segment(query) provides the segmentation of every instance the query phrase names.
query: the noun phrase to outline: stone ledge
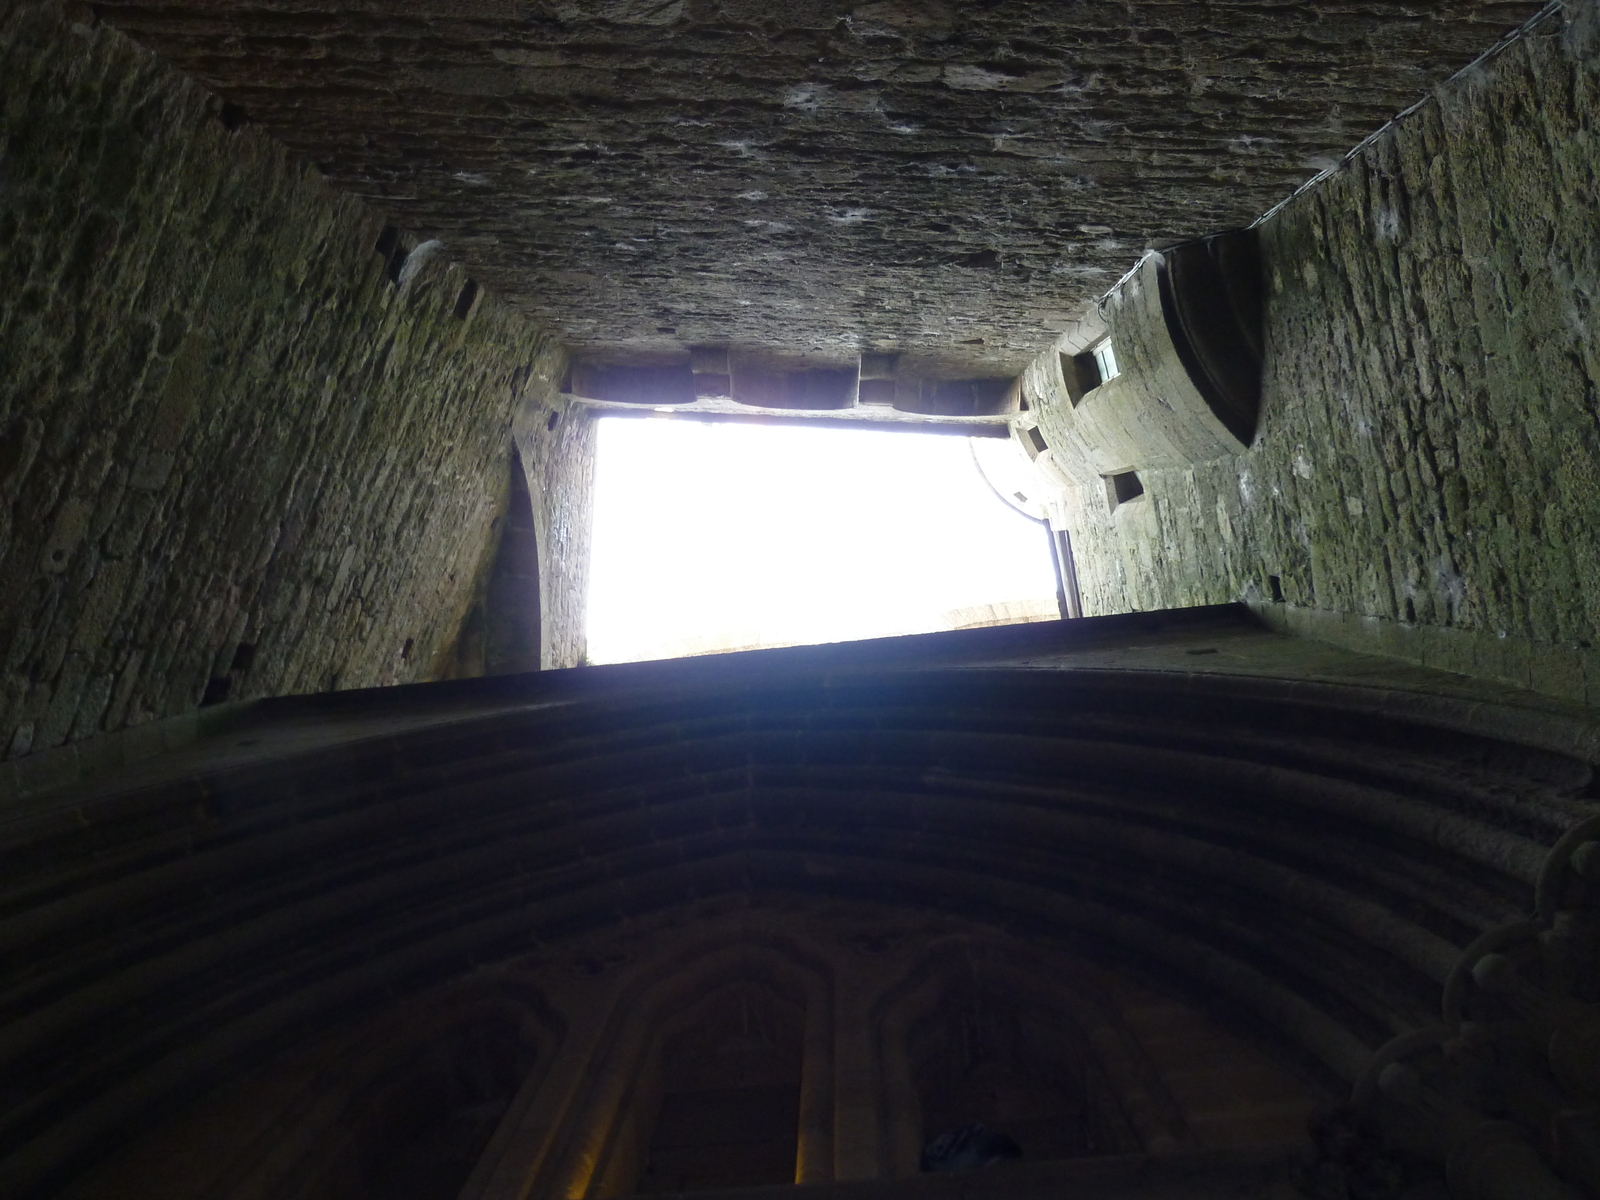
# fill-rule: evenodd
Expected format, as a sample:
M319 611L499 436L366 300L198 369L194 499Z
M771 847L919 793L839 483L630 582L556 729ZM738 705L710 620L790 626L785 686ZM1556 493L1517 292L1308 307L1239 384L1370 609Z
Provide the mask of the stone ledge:
M258 701L245 701L218 705L111 732L36 754L0 763L0 799L26 799L153 758L158 755L192 745L202 737L225 732L258 705Z
M1408 624L1374 616L1257 600L1248 606L1269 628L1282 633L1329 643L1349 650L1402 660L1419 666L1495 682L1571 702L1600 706L1600 650L1586 647L1543 644L1519 636L1458 628Z

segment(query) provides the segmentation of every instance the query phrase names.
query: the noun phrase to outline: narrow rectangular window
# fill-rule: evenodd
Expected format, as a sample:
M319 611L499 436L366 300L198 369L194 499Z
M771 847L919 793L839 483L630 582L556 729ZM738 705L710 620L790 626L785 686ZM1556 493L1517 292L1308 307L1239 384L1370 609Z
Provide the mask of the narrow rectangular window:
M1100 381L1102 383L1114 378L1120 373L1113 345L1110 340L1106 339L1091 349Z
M1072 356L1061 355L1063 373L1068 386L1069 395L1074 405L1080 402L1086 394L1119 374L1120 370L1111 340L1107 338L1087 350Z

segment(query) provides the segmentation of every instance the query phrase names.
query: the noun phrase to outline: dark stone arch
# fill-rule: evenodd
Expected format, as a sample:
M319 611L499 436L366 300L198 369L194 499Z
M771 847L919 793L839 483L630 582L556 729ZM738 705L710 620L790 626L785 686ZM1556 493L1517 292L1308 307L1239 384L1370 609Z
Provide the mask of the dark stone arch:
M1180 993L1245 1013L1331 1077L1351 1081L1386 1039L1432 1018L1450 951L1529 908L1546 849L1592 812L1593 731L1574 720L1375 689L1186 673L898 667L892 644L847 668L819 652L445 684L436 717L402 694L306 702L303 713L361 715L354 735L306 751L293 742L260 757L85 797L57 817L43 811L3 849L8 882L0 947L8 971L0 1059L20 1097L0 1124L1 1172L19 1194L36 1191L225 1074L333 1021L452 981L540 944L711 897L786 893L890 900L971 915L1027 937L1051 937L1092 957L1135 962ZM1021 635L1000 629L987 645L1007 645Z
M644 1125L655 1115L638 1111L651 1097L639 1095L641 1081L650 1075L665 1039L685 1025L708 995L737 984L758 983L801 1011L805 1024L798 1111L799 1141L796 1178L813 1183L831 1178L830 1148L831 1084L818 1059L827 1055L834 1025L828 965L788 939L741 934L732 941L679 944L625 974L612 995L586 1065L587 1082L575 1099L563 1124L543 1134L551 1148L539 1158L545 1166L527 1184L530 1192L558 1195L610 1195L620 1184L612 1163L626 1124Z
M544 1077L565 1036L565 1021L529 981L502 977L464 981L408 998L343 1032L299 1048L281 1064L266 1064L266 1072L288 1082L258 1089L273 1104L254 1119L261 1131L229 1155L224 1170L206 1183L205 1195L241 1200L277 1197L311 1200L372 1197L455 1198L517 1091Z
M888 1087L925 1093L927 1089L916 1079L918 1048L912 1044L919 1025L946 1024L963 1009L1000 994L1006 1007L1030 1006L1046 1012L1067 1045L1041 1065L1051 1072L1090 1076L1111 1103L1094 1113L1093 1097L1085 1097L1086 1117L1107 1126L1101 1144L1085 1144L1085 1153L1147 1151L1171 1153L1193 1142L1179 1109L1112 1008L1087 979L1063 977L1072 960L1057 950L1046 958L1009 939L980 942L964 937L951 940L927 955L874 1005L873 1018ZM913 1131L907 1122L887 1130L887 1149L894 1174L915 1172L920 1148L943 1129L928 1127L923 1094L924 1125ZM1023 1142L1024 1155L1038 1157L1038 1149ZM903 1102L900 1108L908 1114L914 1106Z

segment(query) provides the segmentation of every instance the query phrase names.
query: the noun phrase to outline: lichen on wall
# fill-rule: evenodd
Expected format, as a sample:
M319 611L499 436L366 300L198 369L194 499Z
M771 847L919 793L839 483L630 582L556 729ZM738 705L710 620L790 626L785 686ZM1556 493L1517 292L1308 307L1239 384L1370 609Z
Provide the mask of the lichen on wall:
M9 294L0 321L0 739L0 754L20 756L219 701L424 679L454 640L504 503L513 419L542 423L565 356L558 343L474 285L436 241L417 245L355 199L341 196L213 96L119 34L35 2L0 13L0 272ZM559 582L581 598L581 567L572 565Z
M1068 507L1086 613L1101 613L1281 596L1287 606L1391 623L1397 638L1414 629L1470 633L1479 659L1494 642L1526 647L1518 664L1488 663L1483 672L1538 686L1540 647L1553 671L1561 654L1600 646L1600 301L1600 68L1591 15L1587 24L1553 15L1441 89L1355 155L1347 166L1295 198L1260 225L1268 288L1265 373L1260 426L1249 452L1184 469L1140 472L1146 495L1113 511L1101 489L1078 487ZM1046 440L1064 440L1062 395L1044 388L1037 419ZM1580 672L1543 689L1582 698Z

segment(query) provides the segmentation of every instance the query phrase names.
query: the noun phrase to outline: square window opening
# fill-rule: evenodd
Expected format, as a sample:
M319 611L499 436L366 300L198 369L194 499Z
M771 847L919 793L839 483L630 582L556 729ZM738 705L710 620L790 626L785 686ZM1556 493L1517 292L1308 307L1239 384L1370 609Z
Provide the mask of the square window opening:
M1067 385L1071 401L1076 406L1088 393L1119 374L1120 370L1112 342L1108 337L1084 351L1073 356L1061 355L1063 375Z
M1114 510L1145 495L1141 480L1135 471L1126 471L1104 476L1110 507Z

